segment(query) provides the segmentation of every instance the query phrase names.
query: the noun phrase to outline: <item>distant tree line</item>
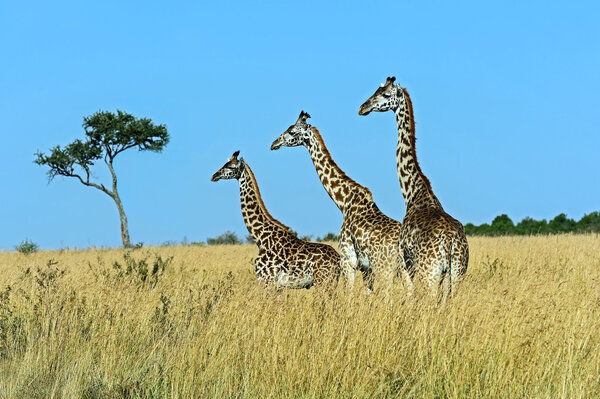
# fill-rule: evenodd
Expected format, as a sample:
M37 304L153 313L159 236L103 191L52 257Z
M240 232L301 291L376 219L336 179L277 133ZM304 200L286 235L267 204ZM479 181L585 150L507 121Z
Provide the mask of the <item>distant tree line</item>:
M238 237L236 233L229 231L227 231L216 237L212 238L207 238L206 243L208 245L222 245L243 244L244 241ZM333 241L337 241L338 237L336 234L330 232L322 237L318 237L314 240L318 242ZM251 235L247 235L245 239L245 243L249 244L254 244L255 242ZM299 238L306 241L312 241L312 235L307 235L299 237ZM291 230L294 235L298 238L298 233L293 230Z
M585 215L578 221L569 218L563 213L558 215L553 219L547 222L545 219L537 220L527 217L516 224L505 214L499 215L489 224L485 223L478 226L471 223L465 224L465 230L467 235L478 236L530 235L540 235L570 233L600 233L600 212L596 211Z
M508 215L504 214L498 216L493 220L491 224L486 223L479 225L475 225L472 223L467 223L465 227L466 235L477 236L533 235L541 235L571 233L600 233L600 212L596 211L585 215L578 221L568 218L563 212L548 222L546 219L538 220L528 217L515 224ZM207 239L205 244L212 245L237 244L255 244L253 239L249 234L243 240L237 236L235 232L227 231L216 237ZM298 233L292 230L293 234L301 239L306 241L327 242L336 242L339 237L335 234L330 232L322 237L317 237L313 240L313 235L298 236Z

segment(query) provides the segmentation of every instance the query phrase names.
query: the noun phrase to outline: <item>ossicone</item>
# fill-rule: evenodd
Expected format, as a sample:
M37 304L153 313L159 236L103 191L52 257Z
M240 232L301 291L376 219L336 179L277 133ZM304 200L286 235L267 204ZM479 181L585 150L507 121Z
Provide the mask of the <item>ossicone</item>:
M311 117L308 113L302 110L299 117L299 120L305 121L309 118Z
M394 76L390 76L392 77L387 77L386 82L386 83L391 84L389 83L394 83L396 79Z
M240 152L239 150L237 151L235 151L232 156L232 159L237 159L238 156Z

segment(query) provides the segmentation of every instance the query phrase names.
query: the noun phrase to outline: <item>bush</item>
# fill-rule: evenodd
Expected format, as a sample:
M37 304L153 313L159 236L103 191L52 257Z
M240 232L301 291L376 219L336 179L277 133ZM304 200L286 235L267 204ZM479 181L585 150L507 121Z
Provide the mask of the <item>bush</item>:
M333 241L337 241L338 240L338 236L335 234L331 232L329 232L323 237L317 237L316 241L319 242Z
M147 286L154 288L163 275L166 268L173 262L173 256L163 259L161 255L155 254L154 259L150 259L150 255L147 253L143 255L141 259L135 259L132 255L129 251L124 254L122 263L115 261L112 267L116 272L115 281L132 281L139 287L143 288Z
M584 215L577 224L577 230L581 232L600 232L600 212L596 211L589 214Z
M498 216L492 221L491 228L495 235L511 235L514 231L514 224L512 220L505 214L503 214Z
M242 243L240 239L238 238L236 233L229 231L227 231L215 238L207 238L207 244L210 245L223 245L240 244Z
M547 223L545 219L543 219L540 221L535 220L529 217L525 217L522 221L518 223L515 229L516 234L523 235L528 235L545 234L549 232Z
M15 245L15 250L20 253L25 254L25 255L37 252L39 248L38 244L35 243L27 239L26 239L16 246Z
M575 231L577 224L574 220L569 218L563 213L561 213L555 217L555 218L548 222L548 227L552 233L566 233Z

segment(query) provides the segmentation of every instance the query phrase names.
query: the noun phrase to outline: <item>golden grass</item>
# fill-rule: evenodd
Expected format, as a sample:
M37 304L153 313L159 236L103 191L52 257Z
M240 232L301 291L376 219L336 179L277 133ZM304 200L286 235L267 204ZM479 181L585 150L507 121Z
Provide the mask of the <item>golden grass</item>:
M333 293L304 290L275 292L262 289L256 285L250 260L258 253L254 246L185 247L148 248L132 251L128 272L123 250L47 251L32 254L0 253L0 398L82 397L86 398L149 397L287 398L292 397L447 397L452 398L495 397L600 397L600 235L516 238L470 238L471 258L468 276L453 299L438 306L429 296L405 297L398 288L390 293L366 294L361 288L348 292L340 287ZM139 266L145 258L150 272L143 283Z

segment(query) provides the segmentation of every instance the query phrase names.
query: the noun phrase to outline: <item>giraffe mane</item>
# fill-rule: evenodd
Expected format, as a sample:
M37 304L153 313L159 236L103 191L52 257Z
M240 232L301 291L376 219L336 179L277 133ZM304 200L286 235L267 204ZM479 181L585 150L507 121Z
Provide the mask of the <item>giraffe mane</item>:
M254 187L259 206L269 220L279 227L289 232L290 228L277 220L269 213L263 201L256 179L253 172L248 164L244 162L246 171L247 171Z
M352 180L346 174L337 164L333 159L328 149L323 140L322 136L317 128L313 126L311 126L311 130L312 130L316 138L322 146L323 152L327 158L331 160L332 164L340 170L342 176L340 176L344 179Z
M427 190L433 195L431 184L429 180L422 171L419 163L417 159L416 146L415 122L414 117L412 101L408 92L406 88L401 87L401 91L402 90L406 99L410 120L410 128L409 126L410 134L410 144L417 172L422 178Z

